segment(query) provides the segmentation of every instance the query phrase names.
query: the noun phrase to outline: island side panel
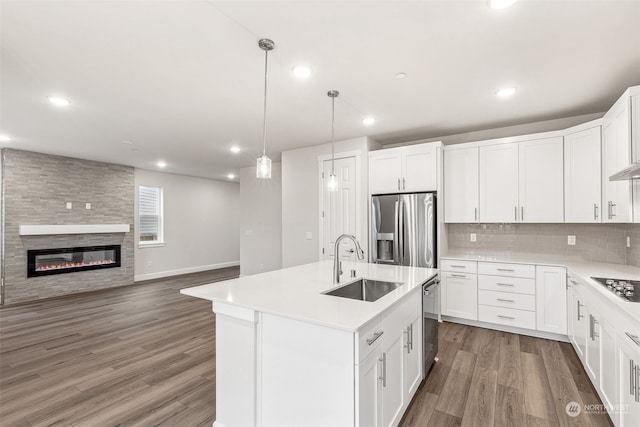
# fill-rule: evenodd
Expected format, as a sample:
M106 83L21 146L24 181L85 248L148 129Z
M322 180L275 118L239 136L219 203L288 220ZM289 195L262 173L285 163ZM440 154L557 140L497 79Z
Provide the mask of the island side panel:
M304 426L308 427L345 426L353 427L355 423L354 333L303 322L268 314L261 313L258 340L260 362L258 366L259 408L260 427L271 427Z
M251 310L231 306L226 304L214 303L212 308L216 314L216 420L212 427L256 426L256 343L257 313Z

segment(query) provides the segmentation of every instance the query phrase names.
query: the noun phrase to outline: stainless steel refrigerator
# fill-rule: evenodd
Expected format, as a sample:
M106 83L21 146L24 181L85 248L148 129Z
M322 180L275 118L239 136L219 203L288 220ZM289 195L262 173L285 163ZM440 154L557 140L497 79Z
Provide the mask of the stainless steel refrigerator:
M435 268L437 260L436 247L436 193L415 193L413 194L397 194L372 196L371 202L370 237L370 246L371 262L421 267Z

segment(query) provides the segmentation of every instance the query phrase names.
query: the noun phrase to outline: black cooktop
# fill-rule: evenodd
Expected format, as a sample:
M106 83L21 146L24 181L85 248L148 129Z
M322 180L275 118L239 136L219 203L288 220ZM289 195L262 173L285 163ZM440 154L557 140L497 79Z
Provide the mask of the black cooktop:
M593 279L624 300L630 302L640 302L640 281L634 280L605 278L591 277Z

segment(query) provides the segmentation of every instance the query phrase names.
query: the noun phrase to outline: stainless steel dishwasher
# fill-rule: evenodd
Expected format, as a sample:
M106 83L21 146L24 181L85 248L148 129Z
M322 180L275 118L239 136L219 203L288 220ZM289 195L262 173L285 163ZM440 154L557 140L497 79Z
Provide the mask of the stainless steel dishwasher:
M426 378L436 358L438 350L438 322L440 306L440 284L439 277L438 274L423 285L423 298L422 302L423 316L423 379Z

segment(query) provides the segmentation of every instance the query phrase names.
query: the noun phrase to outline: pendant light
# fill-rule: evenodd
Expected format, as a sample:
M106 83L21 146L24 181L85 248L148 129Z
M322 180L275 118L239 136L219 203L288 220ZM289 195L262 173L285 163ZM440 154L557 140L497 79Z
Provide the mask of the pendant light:
M263 121L263 151L262 156L257 159L256 177L260 179L271 179L271 159L266 154L266 133L267 101L267 78L268 52L272 50L275 45L273 41L269 39L260 39L258 43L259 46L265 53L264 89Z
M332 100L332 116L331 139L332 161L331 168L331 172L328 178L327 187L327 191L338 191L338 182L337 177L335 173L335 151L334 134L335 112L335 98L339 96L339 91L335 90L330 90L327 94Z

